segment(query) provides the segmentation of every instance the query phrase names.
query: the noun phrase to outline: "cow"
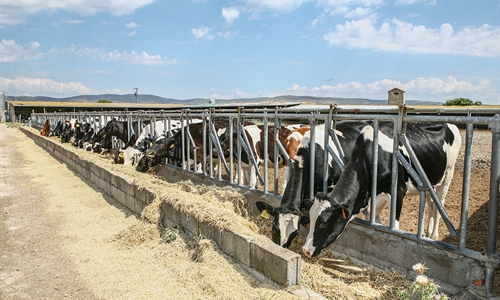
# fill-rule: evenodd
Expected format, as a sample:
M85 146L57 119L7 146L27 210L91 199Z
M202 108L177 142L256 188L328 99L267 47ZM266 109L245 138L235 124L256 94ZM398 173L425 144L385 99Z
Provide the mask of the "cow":
M138 137L134 134L131 135L130 140L128 136L129 130L128 121L119 121L114 119L109 121L108 121L102 133L103 137L104 138L108 136L114 136L120 140L127 145L133 145ZM138 125L137 121L132 123L134 133L138 131Z
M76 147L79 147L80 143L80 140L83 139L83 138L90 128L90 123L85 122L81 123L77 122L74 129L73 135L70 140L71 144Z
M132 145L136 142L136 135L132 132L130 139L128 138L129 130L128 121L119 121L114 119L107 122L105 127L102 128L94 137L91 142L93 151L102 154L109 152L111 149L115 149L118 145L116 143L114 148L113 146L112 137L115 137L125 143L125 147ZM132 122L132 128L135 133L138 129L138 122ZM116 152L112 151L115 155L113 158L116 160L119 151L117 149Z
M302 250L305 256L310 258L319 254L321 250L328 246L338 239L345 229L347 224L351 221L364 209L368 207L372 183L373 141L374 130L372 126L366 126L357 139L350 159L343 174L330 192L316 194L314 202L309 210L311 226ZM451 124L433 123L408 123L406 130L407 137L422 167L442 204L444 204L445 198L454 173L454 167L461 145L461 138L457 127ZM393 133L394 127L392 123L380 123L378 149L379 147L377 181L377 194L390 194L392 181L391 176L392 165ZM398 164L397 194L396 205L396 219L399 220L404 195L418 194L416 184L399 162ZM439 239L438 228L440 216L433 202L427 197L429 205L427 235L433 239ZM400 146L399 152L407 158L406 149Z
M196 159L196 165L194 165L194 171L198 173L202 173L202 162L206 159L203 155L203 120L193 120L194 123L189 124L189 133L191 137L188 134L188 127L184 126L182 130L178 130L173 136L169 137L165 136L161 136L155 140L153 144L146 152L146 154L150 160L154 158L159 159L168 158L177 166L182 166L183 161L182 160L182 135L184 132L184 139L186 144L191 138L194 143L191 147L189 154L191 160ZM216 120L213 124L217 135L222 134L229 125L229 121L225 120ZM184 155L187 160L188 150L186 146ZM210 125L205 121L207 129ZM207 150L205 155L210 155ZM192 161L187 163L190 165ZM206 141L209 141L208 136Z
M79 140L78 147L81 148L86 148L87 143L90 141L94 134L94 130L91 125L89 128L82 138Z
M61 134L61 143L65 143L69 142L71 137L73 134L75 127L78 122L78 120L76 119L71 119L69 120L65 120L65 124Z
M243 183L254 189L257 185L257 175L259 166L263 164L266 159L270 163L270 168L276 163L279 168L284 168L284 179L282 183L281 191L285 189L287 181L289 177L289 170L288 161L281 151L278 154L278 161L274 162L275 136L275 126L268 126L268 144L267 149L268 157L264 157L265 152L264 133L265 133L263 125L250 124L243 127L244 132L242 136L247 149L241 152L242 171ZM309 130L309 127L298 124L296 125L280 126L277 131L279 141L287 153L288 158L293 158L298 145L303 134ZM230 139L228 131L221 133L220 140L221 147L227 159L229 155L230 150L229 141ZM236 158L238 154L237 151L238 135L235 129L233 132L233 157ZM249 154L253 156L255 160L254 162ZM250 163L257 164L250 166Z
M149 124L145 124L143 128L134 145L130 147L127 145L121 150L119 155L123 158L123 164L125 165L132 166L137 164L145 153L147 149L149 149L156 137L162 136L171 136L177 132L181 126L181 121L177 120L170 120L170 123L166 125L170 127L167 133L164 121L156 121L154 125L155 132L151 132L151 128ZM202 121L198 119L193 119L189 121L196 124ZM145 167L143 166L138 168L138 171L142 171ZM184 125L188 122L184 121Z
M58 137L62 134L63 128L63 122L60 120L59 120L54 129L49 135L49 137L54 137L52 136Z
M336 163L330 154L328 163L324 163L324 151L327 151L325 144L325 125L322 124L315 127L315 144L313 186L308 185L311 179L310 170L310 142L311 140L310 131L305 128L294 129L305 131L296 150L296 154L292 156L294 161L291 171L289 182L286 186L281 201L280 206L276 208L263 201L256 202L257 207L265 219L273 215L272 231L272 240L281 246L288 248L298 233L299 229L299 223L305 226L309 223L307 199L311 188L313 195L323 189L324 179L325 167L328 166L326 183L329 187L338 181L342 172L341 167ZM340 121L336 123L334 132L337 137L341 149L338 148L330 135L328 144L341 160L342 152L349 153L353 149L356 139L359 135L364 127L371 124L365 121Z
M40 130L40 135L43 136L49 136L50 132L50 121L48 118L45 122L43 127L41 131Z

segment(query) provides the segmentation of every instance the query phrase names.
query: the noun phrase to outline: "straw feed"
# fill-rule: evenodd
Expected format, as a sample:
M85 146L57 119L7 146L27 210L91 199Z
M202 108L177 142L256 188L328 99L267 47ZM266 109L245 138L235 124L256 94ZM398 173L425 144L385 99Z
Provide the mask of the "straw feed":
M201 221L209 222L221 230L226 229L240 234L262 239L270 237L270 221L250 215L244 197L229 186L223 188L214 186L196 185L189 181L177 183L169 183L167 178L136 172L134 168L115 164L107 157L77 149L67 144L62 144L65 148L78 154L82 159L90 161L116 173L120 173L138 186L154 190L156 197L153 202L143 210L140 222L126 228L114 237L110 242L119 248L134 249L149 249L142 252L146 259L153 260L174 278L183 278L178 295L189 294L192 286L203 289L210 299L245 299L249 298L270 299L293 299L293 296L277 288L259 284L256 280L241 269L238 264L232 263L232 259L220 251L214 242L200 237L195 240L188 238L179 228L165 228L161 225L162 215L162 202L167 201L177 209L192 215ZM395 272L381 271L368 267L357 265L348 260L336 258L326 252L313 260L304 258L302 262L301 281L303 285L329 299L397 299L398 291L409 286L410 282ZM300 253L300 246L304 242L298 237L291 246L291 250ZM219 288L221 282L228 285L223 289Z

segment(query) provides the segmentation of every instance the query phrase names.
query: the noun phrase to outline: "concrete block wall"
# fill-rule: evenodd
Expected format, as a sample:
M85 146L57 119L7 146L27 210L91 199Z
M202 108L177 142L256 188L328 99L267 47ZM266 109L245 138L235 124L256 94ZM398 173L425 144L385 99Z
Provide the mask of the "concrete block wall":
M181 228L191 237L202 235L215 241L219 248L238 262L248 271L259 278L264 277L283 286L293 286L300 283L300 265L301 259L300 255L276 245L272 241L245 236L226 230L221 231L210 224L198 221L195 217L178 210L169 203L163 202L163 225L171 227L175 225ZM59 143L26 129L20 129L37 144L83 177L97 186L106 194L112 197L139 216L143 209L153 201L155 197L154 192L147 189L140 188L132 183L129 179L105 169L93 163L79 158L77 153L65 149Z
M417 276L411 267L418 263L423 263L428 269L425 274L432 279L440 286L440 290L452 295L463 295L463 299L487 299L485 286L478 286L474 283L481 282L485 277L485 269L484 262L456 253L403 237L385 233L357 222L352 222L346 229L342 236L328 248L334 253L340 256L346 256L364 263L384 269L393 269L409 278Z

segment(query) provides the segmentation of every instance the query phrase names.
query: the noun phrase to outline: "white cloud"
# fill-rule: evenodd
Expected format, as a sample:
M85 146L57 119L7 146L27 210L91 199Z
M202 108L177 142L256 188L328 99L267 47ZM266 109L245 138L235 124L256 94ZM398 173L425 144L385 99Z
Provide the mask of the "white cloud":
M257 12L267 10L277 11L284 12L290 12L299 7L304 3L311 0L243 0L246 6L250 11Z
M234 20L236 20L238 17L239 19L240 11L237 6L233 6L226 9L224 6L222 9L222 15L224 19L227 24L232 24Z
M457 79L451 76L445 79L437 78L416 78L407 82L402 82L390 79L384 79L368 83L351 82L332 85L326 84L309 88L295 84L284 92L295 95L305 95L323 97L356 97L382 100L387 99L387 91L395 87L400 88L406 91L406 99L411 99L443 102L447 100L461 97L465 97L485 103L493 103L498 100L498 89L488 80L482 81L477 84Z
M13 40L7 40L3 39L0 45L0 62L14 62L21 61L32 60L40 58L44 56L39 50L40 43L36 42L31 42L29 46L25 49L23 46L19 45Z
M159 54L151 55L144 51L138 53L134 51L126 52L113 51L109 52L99 48L79 47L72 45L69 47L61 49L55 48L52 49L46 53L42 53L38 51L39 46L40 46L38 42L32 42L29 48L25 49L13 40L2 40L0 47L0 62L11 62L31 60L49 56L66 55L74 55L78 57L90 57L94 59L99 59L103 61L122 61L131 64L154 65L160 65L177 64L177 58L170 59ZM135 34L134 30L133 32L129 34L131 36Z
M423 3L429 5L435 5L437 2L437 0L397 0L395 3L395 5L412 5L418 3Z
M196 39L211 40L215 37L211 34L212 28L210 28L206 26L203 26L199 28L193 28L191 31L193 35Z
M28 16L46 12L63 11L67 11L81 15L94 15L103 12L108 12L114 15L125 15L133 13L137 9L155 1L153 0L85 0L87 1L75 0L58 1L56 0L43 1L23 0L2 0L2 11L0 21L0 26L23 24Z
M67 24L80 24L84 22L84 20L74 19L70 20L65 20L64 22Z
M375 7L384 4L384 0L318 0L317 2L317 6L322 7L327 11L331 11L339 8L353 6L360 7L358 6L365 7Z
M138 24L134 22L130 22L130 23L125 24L125 27L130 28L135 28L139 26Z
M38 95L49 94L91 94L95 92L91 89L86 87L80 82L57 82L51 79L43 78L28 78L18 77L13 79L2 77L0 77L0 85L6 90L16 90L20 93L25 94L34 94Z
M155 65L165 65L178 63L176 59L171 59L165 58L158 54L156 55L151 55L144 51L140 53L136 53L135 51L131 51L130 53L124 52L113 51L106 54L104 60L109 61L121 61L126 62L130 64Z
M375 27L373 19L368 18L359 20L346 21L344 25L337 25L335 30L324 35L324 39L332 46L348 48L370 49L376 51L394 52L418 54L430 53L435 54L459 54L471 56L496 57L500 52L498 40L500 33L500 28L491 26L486 24L479 27L465 27L456 32L450 23L445 23L439 28L430 28L420 25L415 25L395 19Z
M345 13L345 17L351 19L357 19L364 16L369 16L367 15L373 14L373 10L370 8L357 7L356 9L349 11ZM372 18L374 18L373 16Z
M288 64L299 65L305 66L309 65L308 63L299 61L292 59L284 59L283 58L282 63Z
M218 36L223 38L226 39L231 39L238 35L239 34L239 30L235 30L237 31L233 31L219 32L217 34Z
M134 31L128 33L127 36L131 36L130 37L135 35L137 33L134 29Z

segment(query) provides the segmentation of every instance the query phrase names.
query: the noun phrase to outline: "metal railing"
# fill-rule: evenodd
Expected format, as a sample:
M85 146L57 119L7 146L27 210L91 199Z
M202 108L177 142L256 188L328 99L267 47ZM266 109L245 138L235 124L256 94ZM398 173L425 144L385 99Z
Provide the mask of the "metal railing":
M279 141L277 131L282 124L305 124L310 126L310 140L315 141L316 125L325 124L325 146L330 137L336 138L330 132L335 126L336 121L345 120L369 120L373 122L374 130L374 144L378 139L378 123L388 121L394 123L393 150L393 184L388 226L375 223L376 209L371 209L369 222L357 221L391 234L401 235L481 261L486 265L485 284L487 291L491 294L493 290L494 272L499 263L499 254L496 249L500 174L500 108L483 106L471 108L465 107L384 106L324 105L301 105L288 108L277 107L276 109L254 108L225 109L221 108L170 110L150 111L120 111L52 113L33 113L30 118L33 126L42 127L48 118L53 130L59 120L76 119L91 123L95 132L104 127L106 122L114 118L128 122L137 121L140 125L149 122L150 130L158 135L164 134L155 130L155 121L163 121L166 129L170 130L172 120L186 121L189 129L189 120L198 119L205 120L202 128L203 134L202 149L204 158L200 172L219 180L229 180L224 178L234 178L234 184L244 185L241 174L243 164L240 157L244 151L250 158L249 167L255 166L257 162L250 149L247 136L243 132L243 125L245 120L257 122L263 126L264 157L268 158L268 134L270 126L274 126L274 170L269 169L268 159L264 159L262 169L257 169L256 176L260 186L256 188L279 198L279 179L278 154L284 155L285 159L289 159L283 146ZM405 126L406 122L422 122L451 123L465 128L465 145L462 190L461 215L458 234L421 169L414 170L400 155L398 148L401 142L411 152L411 148L405 135ZM472 140L476 126L488 127L491 131L492 139L487 240L484 254L468 249L466 235L468 218L472 159ZM396 229L396 183L398 169L397 164L398 160L402 164L421 187L428 188L421 188L417 235ZM458 235L458 246L425 238L424 233L424 219L426 192L431 194L446 225L452 236ZM190 165L197 165L196 154L197 148L188 130L181 130L182 138L182 169L190 173ZM237 140L229 139L229 157L224 157L213 121L221 119L227 120L229 136L237 135ZM338 158L332 149L324 152L324 161L328 161L330 155L343 168L342 155ZM314 174L314 163L315 143L310 144L311 169L309 174ZM375 208L376 185L371 190L371 207ZM373 182L376 182L377 159L373 160ZM326 193L327 168L325 168L323 189ZM309 189L309 199L313 199L313 189ZM310 176L310 186L314 185L314 176ZM378 149L374 147L374 157L378 157ZM274 179L270 181L268 173L272 171ZM214 171L215 157L217 166ZM185 151L187 146L191 151ZM129 137L132 131L130 126Z

